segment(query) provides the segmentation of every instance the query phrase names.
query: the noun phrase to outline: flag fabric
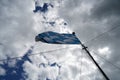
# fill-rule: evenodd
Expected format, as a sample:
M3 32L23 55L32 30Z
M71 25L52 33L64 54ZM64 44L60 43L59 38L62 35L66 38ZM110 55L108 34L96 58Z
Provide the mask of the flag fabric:
M50 31L46 32L39 34L35 37L35 40L36 42L39 41L46 43L57 44L80 44L81 43L79 39L77 38L75 34L62 34Z

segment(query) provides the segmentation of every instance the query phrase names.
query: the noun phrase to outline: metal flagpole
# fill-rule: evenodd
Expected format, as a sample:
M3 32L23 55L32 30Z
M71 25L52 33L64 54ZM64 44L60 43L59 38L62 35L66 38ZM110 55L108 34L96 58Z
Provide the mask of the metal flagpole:
M100 67L96 61L94 59L90 53L87 49L87 47L83 45L77 37L76 36L74 31L72 34L62 34L50 31L46 32L44 32L40 34L38 34L35 38L36 41L40 41L45 43L58 44L81 44L83 48L88 54L98 68L102 74L105 78L106 80L110 80L104 72ZM53 36L55 37L52 37Z
M98 64L94 59L90 53L87 49L86 45L85 47L81 42L81 44L83 48L88 54L93 61L100 71L105 78L106 80L110 80L105 73Z

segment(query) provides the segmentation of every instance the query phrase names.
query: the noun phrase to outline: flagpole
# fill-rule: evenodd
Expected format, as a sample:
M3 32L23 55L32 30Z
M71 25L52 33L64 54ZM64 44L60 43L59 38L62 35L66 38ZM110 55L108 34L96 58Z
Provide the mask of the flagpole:
M45 43L58 44L81 44L83 48L88 54L98 68L102 74L105 78L106 80L110 80L101 68L98 64L94 59L90 53L87 49L87 47L83 45L77 37L76 36L74 31L72 34L62 34L50 31L49 31L47 32L46 32L39 34L35 37L35 41L40 41ZM50 36L55 36L51 38ZM54 37L58 37L56 38L54 40Z
M81 44L83 48L88 54L93 61L100 71L105 78L106 80L110 80L105 73L98 64L90 53L87 49L86 45L85 47L81 42Z

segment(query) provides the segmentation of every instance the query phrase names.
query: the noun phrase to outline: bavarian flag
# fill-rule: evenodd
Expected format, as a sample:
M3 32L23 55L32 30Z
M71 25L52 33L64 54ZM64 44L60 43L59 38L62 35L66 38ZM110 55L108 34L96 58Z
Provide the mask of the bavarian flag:
M81 42L80 41L76 36L74 32L71 34L61 34L56 32L48 31L49 32L44 32L40 34L38 34L35 38L36 43L37 42L40 41L45 43L56 44L80 44Z

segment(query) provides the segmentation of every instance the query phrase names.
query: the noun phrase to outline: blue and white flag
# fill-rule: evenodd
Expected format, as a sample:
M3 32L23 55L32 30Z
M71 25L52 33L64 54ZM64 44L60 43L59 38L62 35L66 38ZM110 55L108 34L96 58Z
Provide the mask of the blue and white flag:
M78 39L74 33L72 34L62 34L50 31L46 32L39 34L35 37L36 42L39 41L46 43L57 44L80 44L81 43L79 39Z

